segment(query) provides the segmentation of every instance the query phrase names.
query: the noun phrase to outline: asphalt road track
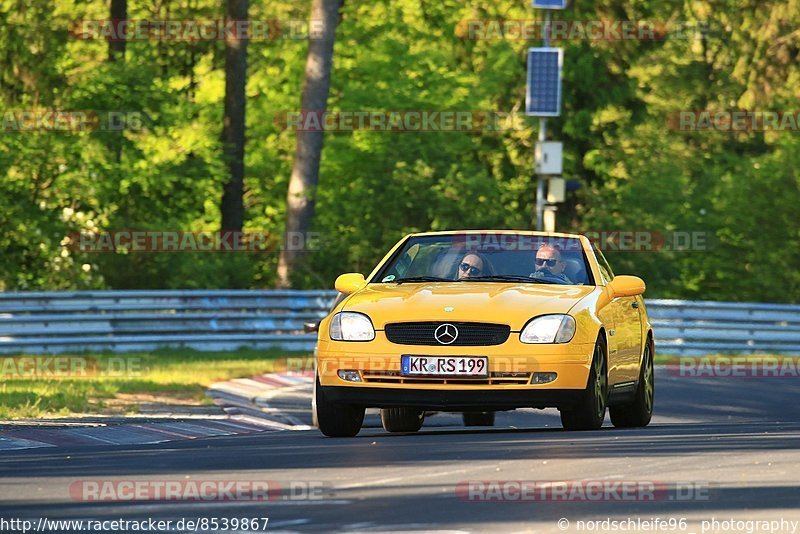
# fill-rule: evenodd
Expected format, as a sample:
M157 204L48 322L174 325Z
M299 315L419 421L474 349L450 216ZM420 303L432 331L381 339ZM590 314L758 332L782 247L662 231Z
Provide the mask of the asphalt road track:
M496 429L465 429L455 415L433 415L418 435L389 435L376 427L374 418L356 439L329 439L312 430L202 439L158 445L47 449L3 452L0 456L0 518L98 519L152 519L269 517L268 532L296 531L339 532L455 531L472 532L702 532L702 521L718 520L705 532L771 532L755 523L723 523L727 521L786 521L773 532L792 532L789 521L800 521L800 407L797 378L679 378L657 370L656 417L647 429L615 430L607 423L601 431L572 433L561 430L556 412L520 411L498 415ZM77 480L212 480L275 481L285 490L293 484L299 496L294 500L282 494L270 502L151 502L85 502L69 492ZM621 500L606 491L599 500L475 502L455 490L464 481L630 481L681 486L681 496L671 490L652 501ZM621 520L673 519L673 524L626 523L627 529L579 522L608 519ZM566 530L558 527L562 517L570 522ZM306 491L314 492L314 499L303 498ZM686 528L677 522L685 517Z

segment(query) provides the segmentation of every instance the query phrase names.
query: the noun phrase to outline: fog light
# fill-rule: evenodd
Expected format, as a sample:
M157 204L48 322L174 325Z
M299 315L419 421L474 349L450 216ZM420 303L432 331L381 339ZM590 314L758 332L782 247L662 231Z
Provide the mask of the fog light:
M338 373L339 378L346 381L355 382L361 382L361 377L359 371L351 370L339 370Z
M532 378L531 383L536 384L544 384L553 382L557 377L557 373L534 373Z

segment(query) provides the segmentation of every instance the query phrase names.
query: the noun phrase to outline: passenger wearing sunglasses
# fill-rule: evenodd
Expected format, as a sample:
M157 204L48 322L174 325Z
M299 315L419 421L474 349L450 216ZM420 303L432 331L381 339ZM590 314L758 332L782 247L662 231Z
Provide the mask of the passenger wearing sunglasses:
M551 245L543 244L537 252L535 262L535 272L530 275L534 278L542 278L557 279L562 281L566 284L573 284L564 274L565 264L562 259L559 249Z
M475 277L489 275L493 273L487 271L488 261L483 258L483 256L475 252L468 252L462 259L457 268L456 277L457 280L461 280Z

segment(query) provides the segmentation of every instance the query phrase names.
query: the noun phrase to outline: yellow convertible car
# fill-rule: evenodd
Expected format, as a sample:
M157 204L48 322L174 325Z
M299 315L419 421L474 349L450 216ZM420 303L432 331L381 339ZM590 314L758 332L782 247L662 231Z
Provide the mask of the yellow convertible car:
M426 411L462 412L466 426L493 426L495 412L520 408L558 408L565 430L588 430L601 428L608 407L614 427L642 427L650 422L654 402L653 334L642 297L646 283L634 276L615 275L602 254L582 235L505 231L463 231L413 234L399 241L366 279L362 274L342 274L334 284L340 295L330 314L319 323L314 409L318 426L325 435L335 437L355 436L361 429L366 407L380 408L383 427L390 432L415 432L421 428Z

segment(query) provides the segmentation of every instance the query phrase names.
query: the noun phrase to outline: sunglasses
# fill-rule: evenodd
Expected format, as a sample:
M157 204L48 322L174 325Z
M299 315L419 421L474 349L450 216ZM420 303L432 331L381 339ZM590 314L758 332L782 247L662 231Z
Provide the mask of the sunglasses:
M481 270L465 262L462 262L459 267L461 271L465 273L469 272L470 275L475 276L479 275L481 272Z
M537 258L536 257L535 262L537 266L542 266L546 264L547 264L548 267L553 267L560 261L556 259L549 259Z

